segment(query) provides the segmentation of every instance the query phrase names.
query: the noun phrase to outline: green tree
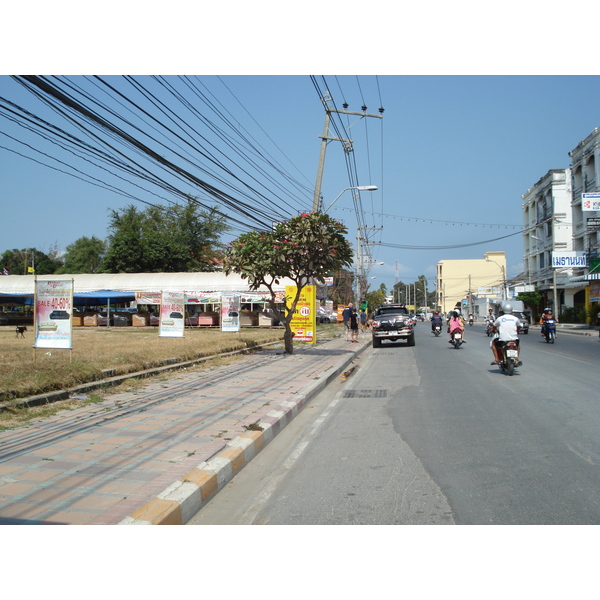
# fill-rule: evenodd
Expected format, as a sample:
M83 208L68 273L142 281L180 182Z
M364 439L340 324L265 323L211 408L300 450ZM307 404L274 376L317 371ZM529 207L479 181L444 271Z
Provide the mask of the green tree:
M3 267L13 275L30 273L29 269L34 267L36 274L54 274L60 267L63 263L58 257L58 253L54 248L47 254L34 248L6 250L1 256L0 261Z
M345 236L347 232L346 226L325 214L316 212L303 214L286 221L275 225L272 231L255 231L244 234L230 244L224 260L224 271L227 275L232 272L240 274L243 279L248 279L251 289L256 290L264 285L271 294L269 304L275 315L285 325L284 340L285 353L292 354L294 333L291 328L291 320L303 288L310 282L311 278L321 279L351 264L353 255L351 247ZM289 278L297 288L295 296L285 298L284 311L280 311L275 302L275 294L274 287L284 278Z
M367 293L366 298L368 305L368 311L371 312L377 309L382 305L386 303L387 294L387 290L386 285L382 283L378 289Z
M536 288L534 292L522 292L517 295L516 299L523 302L525 306L531 309L532 315L532 320L537 321L537 315L542 313L542 309L541 305L543 301L543 296L541 292Z
M63 260L63 266L56 271L59 273L88 273L90 274L98 272L104 255L106 251L106 243L98 238L94 236L90 238L84 236L67 246Z
M213 209L207 212L201 210L193 198L189 198L185 205L167 208L150 207L144 211L139 211L135 206L131 205L120 211L112 211L109 228L109 245L102 263L102 270L109 272L174 272L207 271L215 270L217 260L224 250L219 238L228 228L222 216Z

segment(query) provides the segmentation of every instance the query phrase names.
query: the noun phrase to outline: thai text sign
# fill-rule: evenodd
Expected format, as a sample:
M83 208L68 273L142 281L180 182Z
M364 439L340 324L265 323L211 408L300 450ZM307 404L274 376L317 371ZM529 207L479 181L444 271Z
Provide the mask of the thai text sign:
M552 268L565 267L578 267L580 268L587 267L587 256L585 252L579 252L573 251L569 252L552 252Z
M72 349L72 316L73 294L73 279L69 280L37 280L35 284L35 348L49 348Z
M593 193L586 193L582 194L581 199L581 205L582 211L600 211L600 192Z
M159 337L183 337L184 333L185 301L184 292L162 291L160 315Z
M293 316L290 324L291 328L294 333L294 341L299 341L311 343L316 343L316 286L305 286L302 290ZM295 297L297 290L296 286L286 286L286 295L288 299Z

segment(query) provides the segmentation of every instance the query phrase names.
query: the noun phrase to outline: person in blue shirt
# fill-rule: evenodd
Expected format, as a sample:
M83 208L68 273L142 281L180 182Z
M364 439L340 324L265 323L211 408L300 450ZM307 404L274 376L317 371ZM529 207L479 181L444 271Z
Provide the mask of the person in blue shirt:
M353 304L351 301L342 313L342 319L344 324L344 328L346 333L346 341L349 341L350 327L350 317L352 313L353 309Z

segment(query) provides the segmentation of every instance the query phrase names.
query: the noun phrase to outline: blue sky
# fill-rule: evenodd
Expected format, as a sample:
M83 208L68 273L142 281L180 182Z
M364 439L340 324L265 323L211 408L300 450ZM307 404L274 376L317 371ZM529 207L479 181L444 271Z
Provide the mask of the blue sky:
M564 49L548 44L542 58L534 39L510 54L494 43L500 39L506 44L512 33L493 29L474 34L480 41L478 53L468 52L469 45L460 31L437 36L443 50L428 54L429 46L421 46L416 59L414 40L423 41L418 28L397 42L376 40L349 48L351 56L331 58L333 46L316 55L293 46L301 32L290 29L286 59L277 64L272 51L265 60L263 40L252 46L243 46L245 33L240 34L244 52L211 61L159 60L156 51L139 64L133 58L108 60L93 53L73 64L65 46L57 48L55 62L41 54L2 70L0 95L54 122L60 121L32 95L8 77L9 73L213 73L198 76L198 81L244 133L250 135L279 167L265 167L259 177L266 197L276 205L286 193L271 190L274 181L261 178L270 176L296 196L291 203L297 211L311 209L325 112L309 72L345 73L316 78L323 89L328 88L338 108L345 100L353 111L365 104L369 113L385 108L383 120L342 118L353 141L357 183L377 185L379 190L360 194L373 258L386 264L372 266L372 287L393 285L397 269L399 279L410 282L422 274L433 278L436 264L440 259L481 258L485 251L506 251L509 277L519 273L522 260L521 195L549 170L569 167L569 152L600 123L600 77L596 75L551 75L568 72ZM142 210L145 205L35 163L10 150L51 162L4 135L0 137L0 200L5 224L0 237L0 250L34 246L43 251L63 248L82 236L106 238L109 211L134 203ZM325 207L351 184L341 143L328 143L322 189ZM74 158L0 116L0 131L72 163ZM329 213L347 223L350 238L355 244L357 221L350 190L342 194ZM404 51L405 64L373 61L381 47ZM432 246L471 244L506 236L501 240L455 249L426 249ZM214 142L239 165L231 150L207 133L206 143ZM177 183L180 190L195 196L200 192L193 185ZM89 80L76 75L68 80L91 90ZM135 191L141 200L168 203L145 192ZM193 173L222 190L221 183L205 173ZM526 32L525 21L513 25L513 35ZM530 14L541 22L554 23L550 15ZM582 63L577 73L598 72ZM107 79L118 86L124 85L119 75ZM383 244L414 246L412 250L389 247ZM437 22L429 25L439 34L444 28ZM511 16L503 13L495 18L509 22ZM150 79L142 76L137 80L150 87ZM109 183L113 176L95 171ZM481 42L487 36L491 44L486 48ZM237 75L244 72L268 74Z

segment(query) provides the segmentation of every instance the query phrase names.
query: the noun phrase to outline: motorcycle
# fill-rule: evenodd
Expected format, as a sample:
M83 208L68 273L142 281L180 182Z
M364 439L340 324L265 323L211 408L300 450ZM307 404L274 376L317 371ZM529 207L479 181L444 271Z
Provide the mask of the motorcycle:
M499 365L502 371L506 371L509 376L513 376L514 369L522 364L519 360L518 355L518 346L517 342L513 340L513 341L504 342L501 349L502 353L502 359Z
M469 319L469 326L472 326L474 322L474 320L471 316Z
M486 327L485 332L488 337L491 337L492 336L494 332L493 325L492 323L488 321L486 325Z
M438 324L434 326L433 332L436 337L438 337L441 333L441 329L442 331L441 325Z
M543 329L543 334L545 338L547 343L554 343L556 336L556 319L548 319L544 324Z
M463 338L462 331L456 330L452 333L452 343L455 349L459 349L463 342Z

